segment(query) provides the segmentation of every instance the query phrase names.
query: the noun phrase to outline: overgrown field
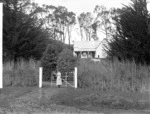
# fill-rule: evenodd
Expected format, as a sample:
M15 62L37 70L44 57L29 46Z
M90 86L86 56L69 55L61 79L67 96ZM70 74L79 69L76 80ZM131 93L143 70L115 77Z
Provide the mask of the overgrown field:
M80 60L78 67L78 86L81 88L87 88L101 90L111 90L130 91L140 91L140 92L149 90L150 84L150 67L145 65L136 65L135 62L127 62L129 61L124 62L120 62L117 60L113 61L115 62L103 61L99 62L95 62L88 60Z
M3 68L3 77L4 87L9 86L34 86L38 84L38 71L39 73L38 68L39 70L38 66L38 63L32 60L31 60L27 62L22 60L23 61L17 62L19 63L14 64L14 62L10 62L4 63Z

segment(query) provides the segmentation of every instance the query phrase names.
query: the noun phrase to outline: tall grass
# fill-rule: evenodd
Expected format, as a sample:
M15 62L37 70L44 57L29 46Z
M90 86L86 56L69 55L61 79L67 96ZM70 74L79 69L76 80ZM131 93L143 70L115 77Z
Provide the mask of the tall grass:
M16 64L13 64L15 63L11 61L11 62L4 63L3 66L3 77L4 87L9 86L34 86L38 84L38 63L37 63L33 60L31 60L27 62L23 60L22 60Z
M150 78L150 67L146 66L138 65L136 65L134 61L132 62L127 62L129 61L124 62L120 62L117 60L116 60L113 62L105 61L101 61L100 63L89 61L91 60L80 60L78 68L78 86L82 88L88 88L102 90L115 90L113 89L124 91L141 91L146 89L144 88L149 88Z

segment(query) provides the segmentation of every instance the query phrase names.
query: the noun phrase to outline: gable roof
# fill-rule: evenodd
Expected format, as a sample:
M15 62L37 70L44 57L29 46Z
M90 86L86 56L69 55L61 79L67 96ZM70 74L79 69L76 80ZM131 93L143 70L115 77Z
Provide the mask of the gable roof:
M74 44L74 51L96 51L97 47L101 44L101 41L75 41Z

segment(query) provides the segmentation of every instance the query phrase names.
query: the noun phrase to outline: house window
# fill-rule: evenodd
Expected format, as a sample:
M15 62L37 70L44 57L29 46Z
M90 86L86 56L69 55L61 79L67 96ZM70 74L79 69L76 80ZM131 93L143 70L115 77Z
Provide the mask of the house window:
M88 55L89 58L92 58L92 52L89 52Z
M85 52L83 52L82 55L83 58L87 58L87 53Z
M78 58L79 57L81 56L80 53L80 52L75 52Z

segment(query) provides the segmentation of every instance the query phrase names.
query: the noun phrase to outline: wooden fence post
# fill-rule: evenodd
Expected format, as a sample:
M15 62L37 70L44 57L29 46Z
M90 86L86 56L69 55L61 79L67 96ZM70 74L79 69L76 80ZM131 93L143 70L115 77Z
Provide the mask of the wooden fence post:
M0 89L4 88L3 87L3 52L2 54L3 48L3 3L0 2Z
M74 71L75 69L74 76L74 85L76 90L77 86L77 67L75 67Z
M41 66L39 69L39 88L42 88L42 81L43 69Z

